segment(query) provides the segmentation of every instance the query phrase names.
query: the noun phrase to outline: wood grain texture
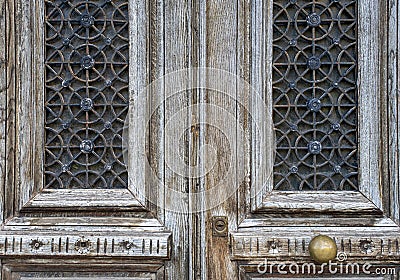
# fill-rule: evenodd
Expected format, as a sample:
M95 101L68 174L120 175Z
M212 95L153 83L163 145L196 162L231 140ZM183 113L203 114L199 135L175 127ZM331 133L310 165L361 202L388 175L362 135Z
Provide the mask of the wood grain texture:
M1 133L6 136L7 152L3 153L7 158L5 165L7 176L1 176L6 182L0 182L3 186L5 218L8 223L4 223L0 235L3 242L0 258L4 259L36 258L40 264L45 262L42 258L54 258L58 253L59 258L106 257L114 260L114 265L119 262L113 259L127 258L141 260L136 267L144 271L147 266L143 263L153 260L166 260L170 258L171 246L171 233L167 232L157 217L161 212L152 204L144 199L143 193L152 187L146 180L145 161L146 154L142 153L139 157L132 156L133 162L129 165L135 167L135 173L131 172L129 176L138 175L136 182L141 181L133 188L118 190L67 190L43 189L43 124L44 64L43 23L44 1L7 1L0 2L4 8L0 14L0 26L6 26L7 36L1 38L1 52L9 62L6 68L0 63L0 82L8 85L6 99L0 105L7 109L7 127L1 128L2 120L0 111L0 153L3 146L1 142ZM130 48L131 52L130 73L134 79L130 79L130 97L132 102L138 102L144 110L140 111L136 119L146 120L147 108L149 100L138 92L149 83L150 63L150 50L148 36L150 18L147 1L130 1L130 29L131 33ZM143 123L132 133L132 137L141 138L147 124ZM164 195L156 193L151 198L153 203L164 202ZM164 279L164 270L153 275L151 279ZM91 245L77 248L76 242L81 239L84 244ZM163 16L163 7L159 6L158 14ZM7 71L5 80L1 77L3 69ZM3 166L0 157L0 173ZM32 248L37 243L38 249Z
M399 122L400 118L399 101L399 95L400 75L398 74L400 57L399 56L400 45L399 34L400 20L399 22L400 13L399 1L393 0L388 0L388 35L388 49L387 53L388 57L387 78L387 94L388 98L387 115L388 113L387 128L388 166L387 178L389 183L390 192L387 197L391 204L390 207L390 215L400 226L400 169L399 158L400 140L399 136L400 126Z
M311 260L308 250L308 245L312 238L320 234L328 235L335 239L338 248L338 252L343 252L350 258L362 260L379 260L383 262L388 261L400 261L400 231L397 227L387 228L349 227L307 227L295 228L271 227L264 229L259 229L255 231L248 231L232 233L232 257L235 259L248 259L264 257L286 260L304 258Z
M146 232L145 234L138 232L130 232L118 233L114 231L109 232L105 231L99 233L89 232L76 232L74 231L62 234L51 232L38 231L16 232L10 231L0 236L0 255L3 257L16 256L47 257L58 257L77 256L116 257L164 258L169 259L171 247L170 242L171 234L162 232L156 233Z
M381 189L382 185L381 178L381 169L380 159L381 149L380 145L381 141L380 129L381 125L380 121L379 114L371 114L371 112L380 112L382 100L378 97L381 90L380 71L384 70L380 62L380 43L378 39L380 34L379 24L381 16L385 16L384 12L379 9L379 1L375 0L367 0L358 6L358 67L358 92L359 110L358 114L359 142L359 188L361 192L375 204L378 208L382 208L382 196Z
M91 279L108 280L129 280L133 279L138 280L148 279L155 280L161 280L165 278L163 265L158 262L150 262L146 264L139 264L133 259L126 259L125 264L114 264L109 261L105 261L101 264L89 260L84 263L81 261L56 260L51 264L36 264L30 260L26 260L25 262L20 262L16 260L7 260L6 264L3 267L3 273L6 280L19 279L44 279L48 280L65 279L74 279L87 280Z
M154 165L154 169L158 170L165 188L172 191L165 192L165 207L170 210L165 212L165 227L171 231L174 244L171 253L172 260L165 265L167 279L189 279L192 271L189 266L192 243L189 236L190 220L189 209L189 199L180 199L174 194L189 194L189 168L191 143L190 117L191 91L181 91L166 99L170 94L172 83L165 83L163 93L157 98L164 98L159 115L155 121L164 128L168 126L173 134L167 133L162 129L154 139L155 151L158 151L158 164ZM191 66L192 45L191 38L192 29L191 22L192 18L191 1L183 0L164 0L157 2L159 9L156 15L159 30L163 35L160 47L164 50L154 58L154 63L160 67L154 70L157 75L168 74ZM180 111L183 117L174 122L174 117ZM181 164L185 166L183 170L184 174L179 172ZM153 80L161 77L154 76ZM178 80L178 85L183 82ZM165 139L160 139L161 135ZM167 151L175 151L170 153Z
M252 137L251 150L251 180L252 184L250 201L251 205L251 210L254 211L262 204L263 198L268 192L272 191L273 186L272 169L274 161L274 145L271 141L274 134L272 118L272 62L273 52L272 48L273 28L273 0L253 0L251 3L251 52L251 85L255 92L260 98L250 97L251 101L251 115L254 120L251 132ZM266 108L266 112L259 109ZM263 104L258 103L263 102ZM263 141L258 140L263 139Z
M76 210L92 209L98 207L106 207L123 210L124 208L129 207L132 209L137 208L137 210L145 210L144 205L141 204L129 190L125 189L119 190L115 189L99 190L93 189L44 189L23 206L22 211L44 211L47 209L60 209L58 210L73 208Z
M373 214L382 214L382 211L376 207L373 203L359 192L350 192L308 191L295 192L285 191L273 191L264 197L264 199L257 212L274 212L278 214L283 214L289 212L300 214L312 213L317 214L323 214L331 212L335 212L345 214L355 213L360 214L366 213Z
M16 63L15 58L15 27L14 23L15 13L14 1L5 1L5 5L6 13L5 11L6 25L6 49L5 47L7 62L7 72L6 76L7 80L6 103L6 112L7 122L5 130L6 136L6 150L5 157L6 155L5 170L5 182L1 189L4 204L2 205L3 221L11 217L14 212L14 194L12 186L15 186L15 118L16 120L15 111L15 67Z
M116 232L129 230L137 232L142 231L146 232L151 231L159 232L164 230L163 225L156 218L142 217L111 217L107 216L103 217L90 217L86 215L82 217L39 217L16 217L8 221L2 228L7 231L30 230L51 230L58 231L62 230L73 231L82 231L89 229L94 231L109 230L113 230ZM83 228L82 225L86 225Z
M204 142L199 146L208 145L214 148L215 154L207 153L203 159L203 166L212 166L212 170L205 176L205 190L216 189L216 194L211 197L205 197L206 215L206 221L204 225L206 229L206 266L201 279L237 279L237 263L231 262L229 254L229 243L227 238L212 236L212 216L226 216L228 220L228 228L231 232L237 228L237 195L232 195L226 200L222 199L231 188L240 184L243 178L238 182L238 169L244 170L243 160L238 158L238 140L241 136L237 134L238 129L237 92L225 92L230 90L230 86L224 83L234 83L234 88L238 89L237 80L227 81L219 78L223 91L207 90L204 95L205 101L209 106L203 112L206 125L204 127ZM236 75L239 67L238 62L238 2L226 0L219 1L206 1L205 19L205 45L200 47L205 48L205 67L221 69ZM216 77L211 75L206 77L207 84L212 85ZM212 201L220 199L221 204L211 209L207 205L212 205ZM222 110L213 110L214 106Z
M8 86L7 71L8 67L7 58L7 34L6 1L2 0L0 2L0 67L0 190L3 190L5 186L6 176L6 130L7 120L6 116L7 108L7 92ZM2 205L0 208L0 220L4 219L3 218L4 202L4 196L0 194L0 205Z
M149 193L148 183L146 179L147 160L145 150L145 144L143 140L147 137L146 129L147 111L149 101L149 96L145 93L145 88L149 81L148 72L150 68L149 59L150 55L148 49L148 38L150 19L149 9L147 1L136 0L129 3L129 46L130 50L129 61L129 104L128 125L124 126L128 150L126 157L129 179L128 188L133 194L135 198L148 208L149 206L146 201L146 197ZM158 196L152 196L152 201L158 201Z

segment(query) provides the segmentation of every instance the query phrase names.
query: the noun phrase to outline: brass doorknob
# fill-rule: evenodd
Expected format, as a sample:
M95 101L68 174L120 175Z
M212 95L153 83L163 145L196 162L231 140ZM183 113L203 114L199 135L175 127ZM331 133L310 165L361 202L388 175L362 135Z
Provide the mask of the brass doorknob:
M315 237L314 237L309 244L309 251L312 259L317 262L320 263L326 263L336 258L337 252L337 246L334 240L331 238L325 235L320 235Z

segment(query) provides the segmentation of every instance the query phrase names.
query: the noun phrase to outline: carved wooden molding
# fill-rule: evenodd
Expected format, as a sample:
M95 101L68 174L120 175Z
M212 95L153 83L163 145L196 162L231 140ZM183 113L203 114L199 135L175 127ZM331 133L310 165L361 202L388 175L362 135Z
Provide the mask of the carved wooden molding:
M4 279L17 279L26 280L30 279L41 280L55 280L59 279L78 280L87 280L91 279L108 280L131 280L154 279L165 279L165 266L161 263L133 263L135 260L125 260L124 263L98 263L89 261L85 262L68 261L67 259L60 259L52 261L52 264L46 263L38 263L34 264L32 259L28 259L21 261L13 259L4 264L2 268L2 274Z
M146 232L138 233L136 232L112 233L65 232L58 234L54 232L49 233L37 231L35 232L8 232L0 234L0 258L12 256L63 257L120 257L145 258L169 259L171 246L171 234L163 232Z
M231 257L235 260L242 260L258 258L284 259L287 260L301 258L310 259L308 248L309 243L314 236L321 234L325 234L333 238L336 242L338 248L338 252L344 258L373 259L373 260L386 259L391 259L400 260L400 231L394 227L380 228L352 227L338 227L306 228L294 228L292 232L281 228L270 228L270 231L245 232L236 232L231 234Z

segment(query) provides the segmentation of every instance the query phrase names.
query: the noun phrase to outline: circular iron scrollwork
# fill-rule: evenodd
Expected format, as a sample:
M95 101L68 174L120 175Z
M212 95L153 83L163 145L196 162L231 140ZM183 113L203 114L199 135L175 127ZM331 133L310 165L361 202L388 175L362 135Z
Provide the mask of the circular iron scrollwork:
M129 53L129 21L127 0L103 0L95 1L73 0L56 0L45 2L46 74L45 113L46 140L45 145L45 180L46 188L127 188L127 171L123 159L122 135L123 129L123 122L127 116L129 95L129 75L128 71Z
M276 137L276 152L274 172L274 189L279 190L358 190L357 126L357 0L332 1L328 0L295 0L285 1L275 0L273 12L274 17L273 30L273 108Z

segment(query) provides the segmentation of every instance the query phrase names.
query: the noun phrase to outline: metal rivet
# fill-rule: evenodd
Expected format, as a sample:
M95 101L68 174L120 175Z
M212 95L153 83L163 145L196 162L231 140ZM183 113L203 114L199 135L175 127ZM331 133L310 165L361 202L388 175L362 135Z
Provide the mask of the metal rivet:
M62 172L64 173L69 171L70 170L70 166L66 164L64 165L62 165Z
M70 43L70 39L66 38L64 38L62 42L64 44L62 45L68 46Z
M335 173L340 173L341 171L341 166L339 165L334 166L334 169L333 169Z
M80 23L82 26L87 28L93 25L94 23L94 19L91 15L87 14L84 14L81 16Z
M339 130L341 126L340 125L339 123L334 123L336 124L332 124L332 129L337 131L338 130Z
M109 87L109 86L113 85L112 84L111 80L106 80L105 83L105 85Z
M69 87L70 83L70 81L68 80L63 80L61 84L63 88L64 87L65 89L65 87Z
M313 141L308 144L308 149L310 153L315 155L320 154L321 150L322 150L322 146L320 142L316 141Z
M81 107L83 111L90 111L93 107L93 103L92 99L88 98L83 98L81 101L80 107Z
M314 56L310 56L312 57L308 58L307 64L308 68L312 70L316 70L320 68L321 66L321 61L318 57Z
M297 44L297 40L296 39L292 39L289 41L289 45L294 46Z
M307 24L312 27L316 27L320 25L321 23L321 19L320 15L319 15L315 13L312 13L307 16Z
M290 168L290 172L293 173L297 173L298 171L298 167L297 166L293 166Z
M89 55L88 55L81 57L81 64L82 68L86 69L90 69L94 66L95 62L93 58Z
M321 108L322 107L321 102L319 99L314 98L310 100L307 103L307 105L308 109L314 112L318 112Z
M64 129L68 129L70 127L70 123L68 122L66 122L62 124L62 128Z
M106 129L110 129L112 127L112 123L108 121L104 123L104 128Z
M93 150L93 142L89 140L83 140L80 145L80 148L81 152L86 153L91 153Z
M340 43L340 39L338 38L333 38L332 41L333 44L338 45Z

